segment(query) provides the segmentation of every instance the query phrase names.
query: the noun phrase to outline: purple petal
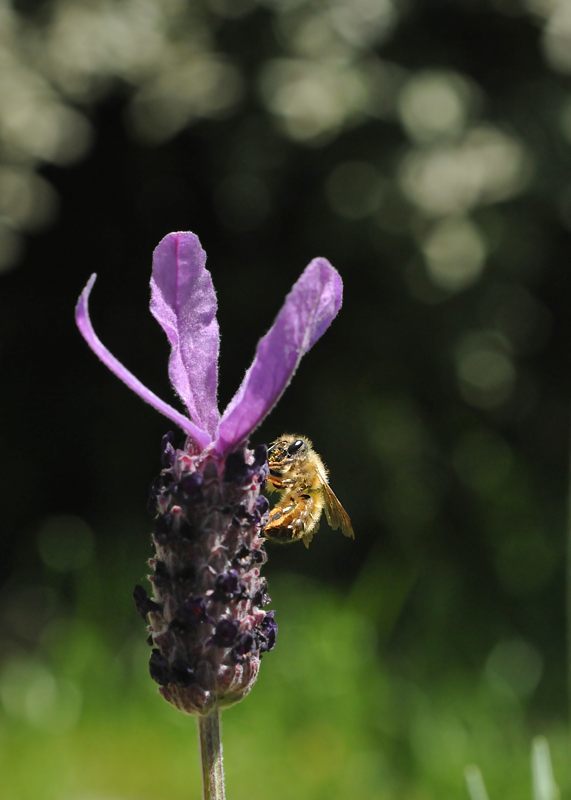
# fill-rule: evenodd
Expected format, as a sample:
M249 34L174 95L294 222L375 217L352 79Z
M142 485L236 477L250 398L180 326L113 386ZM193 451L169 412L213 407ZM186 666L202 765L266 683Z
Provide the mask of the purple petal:
M222 416L217 439L219 449L224 452L245 439L261 422L275 404L288 384L302 357L323 334L339 311L342 301L342 282L338 273L325 258L316 258L309 264L293 287L268 333L259 341L254 359L244 378L240 387Z
M96 335L90 320L88 306L89 297L96 278L96 274L93 274L81 294L77 303L75 315L76 323L83 337L91 349L106 366L135 393L158 411L177 425L192 438L201 448L205 448L212 439L209 434L159 398L150 390L146 387L109 352Z
M217 302L210 272L205 268L206 255L197 236L189 232L168 233L154 250L151 284L151 297L150 310L165 332L171 346L171 354L169 360L169 377L174 388L186 406L192 420L199 426L214 436L219 420L217 401L219 338L218 322L216 318Z

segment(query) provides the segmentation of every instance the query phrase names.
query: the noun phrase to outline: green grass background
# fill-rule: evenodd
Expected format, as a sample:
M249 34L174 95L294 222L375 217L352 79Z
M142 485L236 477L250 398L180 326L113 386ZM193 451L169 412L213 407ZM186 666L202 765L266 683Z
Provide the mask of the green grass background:
M538 732L547 736L563 798L570 791L568 734L562 724L545 719L530 719L525 709L527 687L516 664L484 664L479 674L421 680L408 677L379 655L381 646L373 622L359 602L359 587L345 594L292 574L276 581L272 593L280 624L278 647L265 657L260 677L249 698L222 714L228 796L237 800L313 798L320 800L360 797L378 800L467 797L463 776L466 765L477 764L484 774L490 797L516 800L531 797L530 743ZM0 767L3 800L184 800L202 795L195 720L180 713L163 701L147 674L143 624L127 621L120 640L112 624L104 629L72 615L45 629L37 656L12 656L0 672L0 696L4 709L0 731Z

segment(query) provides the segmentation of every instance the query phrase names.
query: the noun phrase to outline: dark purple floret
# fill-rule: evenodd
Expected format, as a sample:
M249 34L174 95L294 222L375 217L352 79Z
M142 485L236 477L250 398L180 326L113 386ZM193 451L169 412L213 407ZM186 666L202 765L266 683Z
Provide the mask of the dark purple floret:
M231 619L224 618L220 620L216 626L215 634L212 639L213 643L221 647L228 647L232 645L235 640L238 633L238 623Z
M256 648L256 639L253 634L249 632L245 632L238 637L232 649L232 656L238 663L244 660L245 656L253 652Z
M241 545L236 554L233 561L234 564L241 567L245 566L251 562L250 555L250 548L245 545Z
M157 559L151 559L150 565L154 567L154 571L151 577L152 582L156 589L167 589L171 584L171 577L164 561Z
M269 500L264 496L262 495L257 498L256 504L256 509L260 515L264 515L268 512L269 508Z
M172 485L172 477L169 471L165 470L156 478L152 481L150 489L151 493L160 494L164 493L168 491Z
M173 664L171 672L173 682L182 686L189 686L196 682L196 674L194 669L189 665L183 662L178 662Z
M163 545L166 543L172 532L173 525L172 516L169 512L159 516L158 516L155 524L154 535L157 542Z
M261 641L260 645L260 649L263 653L272 650L276 642L278 627L274 617L274 612L270 611L266 615L260 626L261 639L266 641Z
M168 431L161 437L161 452L163 452L167 445L174 445L176 437L174 431Z
M163 507L168 503L171 483L170 482L170 476L162 474L152 482L149 490L148 509L151 514L155 514L162 511Z
M252 549L250 556L253 564L264 564L267 560L267 555L265 550L259 549Z
M149 661L149 671L152 679L160 685L163 686L167 685L171 679L171 671L167 660L158 649L153 649Z
M251 472L251 467L246 463L243 452L238 450L227 455L224 473L224 480L228 482L232 482L238 485L242 485L248 482Z
M268 472L267 459L267 453L268 447L264 444L260 444L255 447L253 453L253 465L252 465L255 470L261 470L264 480L267 476Z
M203 478L201 474L195 472L183 475L180 480L178 488L182 495L187 499L197 500L202 494L201 490L203 481Z
M267 592L267 581L262 578L258 589L251 597L253 604L258 607L263 607L267 605L271 602L271 598Z
M139 585L136 585L133 592L133 596L137 610L144 619L151 612L157 612L161 610L161 606L151 599L143 587Z
M253 549L243 546L240 549L234 558L233 563L234 566L240 568L250 568L255 565L265 563L267 559L267 555L263 549Z
M232 598L244 597L244 586L237 570L233 568L219 575L216 579L213 599L220 601L226 601Z
M245 522L247 523L255 520L255 515L253 514L242 504L234 511L234 518L239 526Z
M174 437L173 432L169 432L163 436L161 446L161 460L162 466L167 468L173 465L175 457L175 449L173 445Z

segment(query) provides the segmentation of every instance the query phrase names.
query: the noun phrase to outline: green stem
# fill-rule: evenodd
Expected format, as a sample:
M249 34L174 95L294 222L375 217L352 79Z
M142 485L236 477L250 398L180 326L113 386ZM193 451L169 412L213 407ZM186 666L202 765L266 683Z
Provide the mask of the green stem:
M224 774L221 737L220 732L220 712L216 706L207 716L198 716L198 722L203 779L203 800L225 800Z
M569 455L568 494L567 500L568 504L566 542L566 578L567 612L566 616L567 660L567 708L569 721L571 718L571 446Z

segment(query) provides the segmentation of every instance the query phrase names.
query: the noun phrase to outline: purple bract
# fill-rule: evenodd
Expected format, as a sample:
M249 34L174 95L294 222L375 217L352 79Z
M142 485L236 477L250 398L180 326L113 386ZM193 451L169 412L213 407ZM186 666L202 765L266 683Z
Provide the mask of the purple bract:
M288 384L302 357L324 333L340 309L342 298L341 277L325 258L317 258L311 261L291 290L268 333L259 341L254 359L235 395L221 416L217 404L219 329L216 315L217 303L210 273L205 267L206 257L197 236L189 232L177 232L166 235L154 251L151 285L151 312L166 333L170 345L169 376L174 389L186 407L188 417L166 403L145 386L110 353L95 334L88 314L88 301L96 276L91 277L80 297L76 309L76 322L87 343L104 364L134 392L187 433L201 450L212 446L221 454L228 452L247 439L274 406Z

